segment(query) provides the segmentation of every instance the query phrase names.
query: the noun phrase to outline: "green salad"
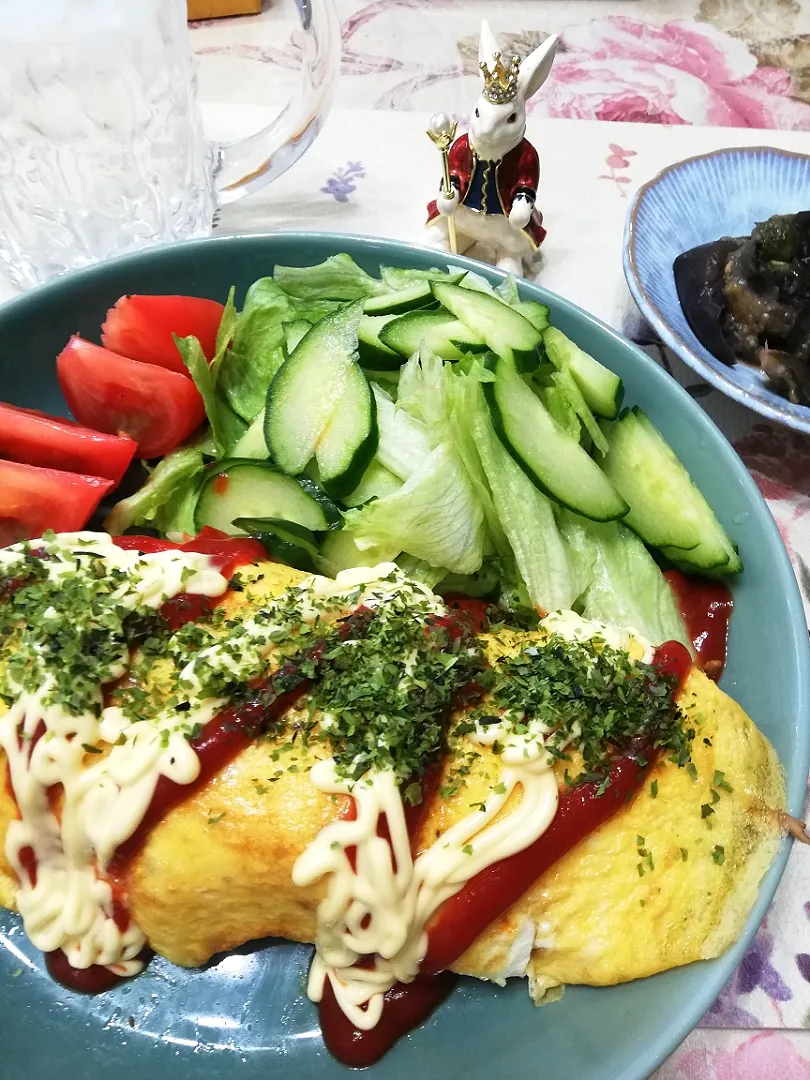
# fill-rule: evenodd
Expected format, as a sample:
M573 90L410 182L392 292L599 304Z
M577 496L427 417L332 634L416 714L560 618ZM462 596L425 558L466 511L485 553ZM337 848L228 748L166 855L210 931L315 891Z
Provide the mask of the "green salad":
M523 298L513 277L494 288L484 278L461 269L423 271L386 267L372 277L343 254L314 267L278 267L249 288L240 312L229 296L210 363L196 337L174 339L205 406L207 426L158 462L140 491L118 503L104 524L112 534L149 529L175 540L208 526L230 534L257 536L272 556L300 569L333 575L347 568L393 561L438 592L484 597L528 618L540 611L572 609L591 619L636 629L654 644L673 639L690 644L663 570L674 565L689 574L730 575L742 570L737 550L667 443L639 408L622 409L622 380L551 325L546 306Z

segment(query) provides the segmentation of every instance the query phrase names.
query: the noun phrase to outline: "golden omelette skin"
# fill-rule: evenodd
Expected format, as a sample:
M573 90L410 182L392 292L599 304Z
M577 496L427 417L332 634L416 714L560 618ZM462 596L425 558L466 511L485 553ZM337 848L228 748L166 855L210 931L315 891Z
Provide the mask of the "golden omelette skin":
M460 973L501 982L509 974L529 974L532 995L537 999L562 983L613 984L719 954L738 936L780 838L776 812L785 805L784 779L776 754L742 709L701 673L693 669L679 700L696 732L692 756L698 778L663 760L632 802L544 874L522 898L488 928L455 966ZM253 745L158 824L130 868L127 883L132 915L155 950L181 966L200 966L213 954L266 935L313 942L317 906L326 889L326 879L305 890L291 884L292 864L322 828L346 810L346 797L324 795L306 780L306 769L321 749L305 751L265 739ZM499 759L479 746L466 783L451 799L434 799L420 834L419 847L427 846L486 796L497 779ZM270 563L240 571L248 587L226 599L232 611L252 607L305 576L284 566ZM484 639L491 658L527 645L538 634L505 632ZM12 908L17 880L0 852L0 904ZM17 811L6 784L0 788L0 838ZM732 788L713 803L711 781L718 770ZM638 836L653 859L654 870L638 852ZM448 780L458 759L451 753L443 765ZM703 803L716 811L706 820L700 815ZM722 846L724 862L718 863L712 853ZM651 797L651 780L657 780L657 797Z

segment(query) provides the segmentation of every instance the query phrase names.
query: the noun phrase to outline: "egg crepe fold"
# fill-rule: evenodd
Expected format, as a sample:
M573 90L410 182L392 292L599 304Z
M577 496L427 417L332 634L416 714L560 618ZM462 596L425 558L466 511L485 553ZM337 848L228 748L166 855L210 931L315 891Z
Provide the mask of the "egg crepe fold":
M501 982L511 976L527 976L534 1000L541 1000L565 983L614 984L719 954L738 937L780 838L778 811L786 805L783 772L773 749L742 709L699 671L691 671L678 700L694 733L691 770L660 758L633 801L542 875L522 898L486 929L454 966L460 973ZM324 827L346 813L348 797L323 793L308 780L307 768L328 751L322 746L299 747L285 739L262 738L165 816L128 867L126 886L131 914L155 951L182 966L199 966L215 954L268 935L304 942L315 941L317 906L327 890L326 878L306 888L292 884L294 862ZM433 796L424 816L416 848L426 848L486 797L498 775L498 758L480 746L462 786L448 797ZM265 563L248 576L247 588L227 598L233 613L250 611L304 576L286 567ZM537 637L528 632L483 639L489 658L524 647ZM0 850L0 904L13 909L17 880ZM0 840L18 811L7 782L0 786ZM453 745L442 766L444 781L452 778L464 745Z

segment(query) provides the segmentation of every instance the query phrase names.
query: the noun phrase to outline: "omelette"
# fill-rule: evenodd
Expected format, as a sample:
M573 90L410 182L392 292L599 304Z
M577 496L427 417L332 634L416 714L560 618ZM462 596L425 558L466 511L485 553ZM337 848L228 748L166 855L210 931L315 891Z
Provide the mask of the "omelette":
M785 779L774 750L739 706L694 666L676 686L652 665L653 649L631 630L590 623L572 612L551 614L533 631L500 625L474 626L391 564L322 580L269 561L243 567L227 579L206 555L169 550L140 556L94 533L0 551L0 752L6 779L0 790L0 905L20 911L32 942L47 952L62 950L72 968L105 967L123 976L138 973L146 945L181 966L199 966L218 953L267 935L316 944L307 992L314 1001L331 994L353 1028L366 1032L379 1021L390 988L442 968L497 983L523 976L536 1003L554 999L566 984L611 985L721 954L738 937L779 841ZM449 915L493 870L522 865L523 884L465 936ZM211 769L205 739L214 728L227 740L249 713L250 735ZM176 628L160 616L179 594L203 599L196 619ZM598 824L549 853L585 803L597 809ZM527 878L527 853L538 862Z

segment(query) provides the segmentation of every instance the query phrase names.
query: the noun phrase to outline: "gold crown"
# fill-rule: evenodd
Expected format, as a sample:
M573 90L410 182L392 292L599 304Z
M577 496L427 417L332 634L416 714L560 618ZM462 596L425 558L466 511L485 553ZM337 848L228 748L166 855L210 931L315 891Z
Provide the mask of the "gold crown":
M481 61L479 65L484 81L483 97L495 104L504 104L512 101L517 97L519 66L520 62L518 57L513 56L509 69L505 68L502 62L500 52L495 52L493 56L494 66L490 72L485 62Z

